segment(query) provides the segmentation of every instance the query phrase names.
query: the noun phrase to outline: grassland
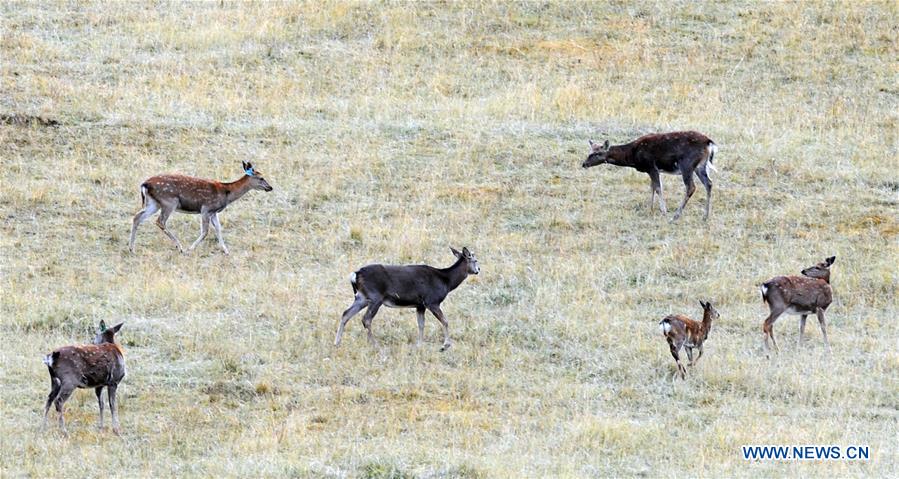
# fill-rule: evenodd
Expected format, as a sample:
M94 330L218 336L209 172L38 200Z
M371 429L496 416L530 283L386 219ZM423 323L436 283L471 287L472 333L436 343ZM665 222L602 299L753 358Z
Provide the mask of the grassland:
M899 327L897 320L899 205L899 32L895 2L795 3L340 3L5 3L0 4L0 113L52 117L59 126L0 124L0 215L2 221L0 473L5 477L323 476L328 477L899 476ZM449 246L472 248L483 268L444 302L455 346L442 354L436 320L428 318L426 347L416 349L414 312L383 309L373 324L383 350L368 346L359 320L351 322L340 350L331 346L339 314L352 302L347 274L367 262L450 264ZM589 139L623 142L650 131L700 129L719 144L712 219L701 221L701 188L678 224L648 210L649 183L645 175L612 167L580 170ZM254 161L276 191L251 193L221 214L231 256L223 256L210 238L191 256L181 256L149 221L139 232L135 256L126 251L131 217L139 208L138 184L152 174L168 171L224 180L238 178L241 160ZM39 358L57 346L86 341L100 319L122 322L129 373L119 392L123 436L97 430L95 398L79 390L68 404L69 438L39 428L49 377ZM761 322L767 313L755 286L773 275L794 273L832 254L835 300L828 313L832 355L827 355L813 319L807 344L797 348L798 320L786 316L775 325L782 353L766 361L761 350ZM699 298L711 299L722 313L689 380L672 381L673 362L657 329L658 319L672 312L699 315ZM745 462L738 451L742 444L869 444L874 457L868 462ZM200 225L196 216L175 215L169 225L183 241L193 241ZM669 176L663 182L669 206L680 200L683 185Z

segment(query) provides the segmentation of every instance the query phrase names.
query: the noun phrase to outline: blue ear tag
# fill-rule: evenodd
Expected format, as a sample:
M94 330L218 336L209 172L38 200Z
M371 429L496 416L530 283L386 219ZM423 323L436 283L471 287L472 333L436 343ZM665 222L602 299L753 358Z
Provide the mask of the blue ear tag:
M254 174L253 168L248 168L250 169L246 169L245 172L247 176L251 176L251 178Z

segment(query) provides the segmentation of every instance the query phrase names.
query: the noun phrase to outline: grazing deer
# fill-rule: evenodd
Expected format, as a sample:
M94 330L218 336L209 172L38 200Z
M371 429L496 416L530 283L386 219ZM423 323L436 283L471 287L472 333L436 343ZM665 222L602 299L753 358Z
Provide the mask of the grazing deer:
M661 320L659 324L661 333L666 339L669 345L670 351L676 362L678 370L683 380L685 379L686 369L681 363L679 353L680 349L685 347L689 362L688 366L693 366L703 354L703 343L707 339L711 326L712 321L719 318L719 314L710 302L699 301L703 309L703 318L701 323L693 320L683 315L670 315ZM693 353L694 348L698 349L698 355L694 362Z
M220 247L227 256L228 250L223 239L218 214L231 203L239 199L250 190L272 191L273 189L251 163L243 162L244 176L233 182L227 183L179 175L161 175L148 178L141 186L142 210L134 216L129 243L129 249L133 254L136 234L139 225L159 210L161 212L155 224L176 244L180 252L184 253L181 243L166 227L167 220L174 211L201 215L201 234L188 250L192 250L207 236L209 224L213 225Z
M663 214L668 214L663 196L660 173L681 175L686 188L685 196L672 221L679 219L687 202L695 191L695 187L692 177L694 172L706 189L707 197L704 219L708 219L710 211L712 184L708 174L709 169L714 170L713 161L717 148L714 142L703 134L693 131L687 131L643 136L627 144L610 146L607 140L602 146L590 140L591 152L582 164L583 169L606 163L617 166L631 167L650 176L651 182L650 212L653 209L656 195L658 195L660 208Z
M109 405L111 412L114 433L118 435L120 431L117 411L116 394L117 386L125 375L125 362L122 348L115 341L115 334L119 332L123 323L107 328L102 320L92 345L68 346L57 349L43 358L43 362L47 365L51 379L51 390L46 401L44 413L44 429L47 424L47 418L50 406L54 403L59 419L59 425L64 434L67 435L64 419L64 404L76 388L94 388L98 401L100 414L99 427L103 428L103 414L104 406L101 394L103 388L107 387Z
M802 344L807 315L816 313L826 347L830 349L826 331L825 312L832 301L832 289L829 282L830 278L830 266L835 262L835 255L818 264L801 271L802 276L779 276L771 279L761 285L760 289L763 301L768 305L770 313L763 323L764 342L766 354L771 350L768 343L769 337L774 346L775 350L779 350L773 334L773 326L776 320L783 314L800 315L800 331L798 345Z
M425 265L413 265L399 266L375 264L366 266L351 274L350 279L355 295L354 303L343 313L336 335L335 346L339 346L345 326L350 319L364 308L368 308L362 320L367 332L369 343L376 344L371 329L372 320L382 305L394 308L415 308L417 313L418 327L418 345L422 345L424 332L425 310L429 310L441 324L445 336L441 351L448 349L451 345L447 321L440 307L441 303L451 291L455 289L471 274L479 274L479 266L476 258L467 248L463 248L462 253L450 247L457 260L451 267L440 269Z

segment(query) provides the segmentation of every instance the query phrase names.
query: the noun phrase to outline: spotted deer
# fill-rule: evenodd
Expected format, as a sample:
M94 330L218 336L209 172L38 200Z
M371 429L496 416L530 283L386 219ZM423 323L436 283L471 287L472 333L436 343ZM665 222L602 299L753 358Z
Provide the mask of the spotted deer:
M367 307L367 310L362 320L370 343L376 344L371 329L371 322L382 305L394 308L415 308L417 313L418 327L418 345L422 345L424 332L425 310L430 311L443 327L444 341L440 351L448 349L451 345L448 324L440 305L449 293L456 288L470 275L478 275L479 265L474 255L465 247L461 252L450 247L457 260L453 265L442 269L424 265L409 265L401 266L374 264L366 266L351 274L350 280L355 296L354 302L343 314L338 327L334 346L339 346L345 326L352 317Z
M832 289L830 283L830 266L835 262L835 256L831 256L822 262L801 271L802 276L778 276L767 281L760 286L763 301L769 308L770 313L763 323L764 343L766 354L770 352L769 339L773 343L775 350L779 350L773 334L773 326L775 322L782 314L800 315L800 327L798 344L801 345L808 315L813 314L817 316L826 348L830 349L826 331L825 312L832 301Z
M231 203L239 199L251 190L260 190L269 192L273 189L259 171L255 170L251 163L243 162L244 176L234 182L226 183L180 175L169 174L154 176L143 182L140 188L143 209L134 216L129 242L129 249L133 254L136 234L140 224L160 210L156 223L163 233L171 239L183 254L184 250L179 240L165 227L170 216L175 211L201 215L201 230L199 236L188 250L193 250L207 235L210 222L214 229L219 244L225 255L229 253L222 236L218 214Z
M45 405L43 425L46 429L48 415L51 404L55 404L60 428L66 436L67 432L64 419L64 404L76 388L94 388L99 407L99 428L103 429L103 418L104 404L101 391L106 386L114 433L118 435L120 431L116 398L117 387L126 374L125 361L122 347L115 342L115 336L123 326L122 322L108 329L102 320L92 345L65 346L55 350L44 357L43 362L47 365L51 380L51 389Z
M587 168L607 163L616 166L629 167L648 174L651 180L651 198L649 206L652 212L657 194L661 213L668 214L663 196L660 173L675 175L681 175L686 189L685 195L672 220L677 221L680 217L685 206L696 189L692 178L694 173L706 189L707 197L704 219L708 219L710 212L712 185L709 175L709 170L714 170L713 162L717 147L713 141L701 133L692 131L645 135L629 143L610 146L608 139L602 145L589 141L591 151L581 167Z
M693 366L703 354L703 345L709 334L712 322L719 318L719 314L710 302L700 301L703 311L703 318L701 323L693 320L683 315L669 315L660 321L659 327L669 346L670 351L676 362L681 378L685 380L686 369L681 362L679 353L681 349L685 348L689 362L688 366ZM693 348L698 349L698 355L694 362L693 353Z

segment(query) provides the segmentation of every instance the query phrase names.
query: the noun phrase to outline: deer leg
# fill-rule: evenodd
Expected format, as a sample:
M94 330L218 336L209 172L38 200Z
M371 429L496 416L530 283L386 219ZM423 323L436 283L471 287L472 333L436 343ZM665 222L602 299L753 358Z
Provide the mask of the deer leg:
M102 396L102 392L103 386L95 387L95 393L98 401L99 411L99 430L104 428L103 420L104 404Z
M693 352L693 348L691 347L686 347L685 349L688 359L688 366L692 367L694 365Z
M662 188L661 179L658 170L651 170L649 173L651 180L652 195L650 207L650 212L652 211L653 203L656 196L658 196L660 209L663 214L667 214L667 210L663 195Z
M682 174L686 190L684 198L681 204L676 211L672 221L677 221L680 217L684 208L688 201L695 191L696 187L692 178L692 173L687 174Z
M351 318L368 305L368 301L360 294L357 294L354 302L343 314L340 322L338 328L335 341L335 347L339 346L341 341L344 329L347 323Z
M821 308L817 308L816 312L819 323L827 350L830 351L829 341L828 340L826 330L826 323L824 314L824 310Z
M65 385L61 385L60 390L54 402L58 415L58 420L60 428L65 436L69 436L68 435L65 425L64 416L64 404L75 389L74 385L66 384Z
M169 206L163 205L161 212L156 222L157 226L175 243L181 253L185 253L180 242L175 235L168 231L166 227L167 222L169 217L176 208L173 206Z
M418 335L417 346L421 346L423 342L424 338L425 313L425 309L420 307L416 309L417 316L418 330Z
M807 315L801 315L800 318L800 326L799 333L798 346L801 346L803 341L804 332L806 325Z
M113 431L116 435L120 435L120 427L118 417L117 406L116 393L117 389L117 385L109 385L107 388L108 397L109 401L112 420L112 425Z
M220 221L217 214L212 215L211 221L215 231L216 236L220 246L222 249L225 255L229 254L228 248L226 246L222 236L221 227Z
M134 245L138 228L143 222L159 210L159 206L156 201L149 197L146 197L146 204L144 208L134 216L129 241L129 250L132 254L134 251Z
M698 361L701 357L703 353L703 347L701 344L698 348L698 354L694 362L694 364L698 363Z
M201 229L199 237L195 241L190 247L188 251L194 250L199 243L204 240L208 233L209 225L211 220L211 216L205 213L201 213Z
M702 184L705 188L707 197L704 220L708 220L710 214L710 210L712 191L712 183L708 175L706 164L705 162L701 167L696 170L696 174Z
M766 319L763 324L763 332L765 336L764 344L767 356L770 351L769 342L768 340L770 339L774 346L775 351L779 351L773 333L773 324L784 311L772 311Z
M685 369L681 363L678 351L680 347L676 345L672 342L669 342L670 351L672 355L676 362L677 368L677 372L675 373L675 377L679 373L684 380L685 378Z
M377 342L374 337L372 331L371 327L371 323L374 317L377 313L382 303L379 301L377 302L372 302L369 306L362 320L364 328L367 330L367 336L370 344L377 345Z
M429 306L428 308L440 323L442 327L444 335L444 341L440 351L444 351L451 347L451 342L448 327L448 322L438 304L433 306Z
M44 410L43 429L46 429L47 425L48 416L49 410L51 406L57 397L60 391L61 383L59 379L55 378L51 378L51 390L46 401Z

